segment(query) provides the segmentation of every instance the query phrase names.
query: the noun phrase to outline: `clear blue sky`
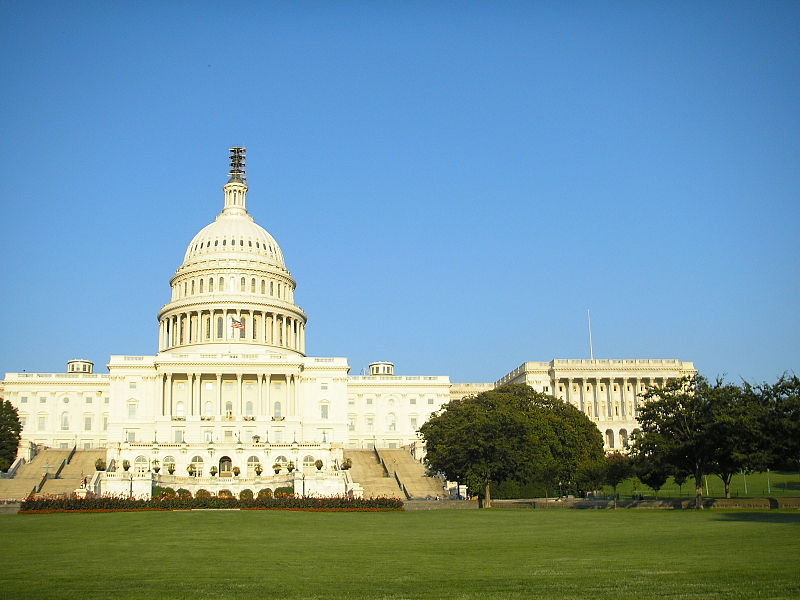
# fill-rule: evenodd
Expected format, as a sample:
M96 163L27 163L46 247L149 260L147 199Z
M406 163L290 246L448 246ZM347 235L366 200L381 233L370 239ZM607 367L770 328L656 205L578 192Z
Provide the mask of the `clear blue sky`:
M334 2L10 2L0 2L0 197L2 201L2 260L0 371L63 371L68 358L89 357L103 370L110 354L155 354L158 311L169 298L168 282L193 235L220 211L230 145L247 146L250 212L279 242L298 284L296 298L309 316L308 352L317 356L348 356L355 374L371 360L393 360L401 374L448 374L456 381L494 381L524 361L588 357L586 308L592 309L596 355L601 358L676 358L693 361L704 374L763 381L800 367L800 4L796 2Z

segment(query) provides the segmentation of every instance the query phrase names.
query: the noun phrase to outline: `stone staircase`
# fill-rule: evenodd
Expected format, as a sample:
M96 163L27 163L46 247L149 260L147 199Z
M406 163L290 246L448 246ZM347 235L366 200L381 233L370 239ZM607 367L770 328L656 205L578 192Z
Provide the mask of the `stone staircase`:
M106 454L106 450L76 450L71 460L64 468L59 475L59 479L48 479L39 493L49 495L70 494L81 485L81 482L84 477L91 478L95 471L95 461L99 458L105 458Z
M379 454L390 473L395 473L402 484L410 499L443 498L449 498L449 494L444 490L444 482L438 478L428 476L425 467L419 462L406 449L379 449Z
M401 490L394 477L387 477L386 471L380 463L374 450L346 450L344 456L351 459L352 463L350 474L354 482L361 484L365 498L382 496L400 498L405 498L405 494Z
M53 475L63 461L69 456L70 450L47 449L38 453L33 460L20 467L13 478L0 480L0 500L21 500L28 496L41 481L42 475L47 472Z

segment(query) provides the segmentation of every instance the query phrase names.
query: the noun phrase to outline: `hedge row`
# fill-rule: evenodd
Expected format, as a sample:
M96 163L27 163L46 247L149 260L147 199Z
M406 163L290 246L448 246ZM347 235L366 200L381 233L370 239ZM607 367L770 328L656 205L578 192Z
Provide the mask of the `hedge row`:
M321 498L286 496L268 497L238 499L234 497L185 497L171 496L146 500L103 496L82 498L74 497L41 497L25 499L21 504L20 512L59 511L121 511L144 510L217 509L251 509L328 510L402 510L404 504L400 499L383 497L363 499L344 497L333 497Z

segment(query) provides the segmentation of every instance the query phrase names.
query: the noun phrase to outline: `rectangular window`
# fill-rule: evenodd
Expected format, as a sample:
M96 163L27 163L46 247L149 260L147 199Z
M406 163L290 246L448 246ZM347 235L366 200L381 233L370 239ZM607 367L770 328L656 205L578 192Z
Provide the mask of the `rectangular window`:
M26 416L22 415L20 415L19 420L20 420L21 428L24 429L26 425L27 420Z
M107 415L103 415L102 427L103 431L107 431L108 427L108 417Z
M326 420L330 417L328 415L329 413L329 408L327 404L324 404L320 406L321 419Z
M132 390L136 390L137 388L137 383L132 381L130 382L129 383L129 389Z
M366 404L368 405L372 405L373 403L373 399L371 398L367 398L366 400Z
M176 429L175 431L174 429L174 442L177 443L183 443L184 441L184 430L180 429Z
M134 431L126 431L126 441L129 443L135 443L136 441L136 432Z
M20 402L23 403L27 403L28 401L28 397L24 396L23 395L20 399Z
M212 390L214 389L214 385L213 382L205 382L205 384L204 385L206 390Z
M543 392L547 393L548 391L549 393L549 386L543 386Z
M434 399L432 398L428 398L427 402L429 405L433 405L434 403Z
M374 417L370 416L366 417L366 423L368 431L373 431L374 429Z
M328 389L328 384L326 383L322 383L321 386L321 390L325 391L326 390Z
M88 404L92 404L93 401L91 396L86 396L85 399L85 403Z
M85 416L84 421L84 430L89 432L92 428L92 416Z
M38 418L37 427L38 431L42 431L46 430L47 426L47 417L45 416L39 416Z
M42 403L46 403L47 399L46 397L39 397L39 402Z
M129 404L128 405L128 418L131 419L136 418L136 405L135 403L131 403Z
M280 444L284 443L283 442L283 430L279 429L275 431L275 443Z
M349 419L348 417L348 431L355 431L355 419L354 417L350 417Z
M105 397L104 400L104 404L108 404L110 403L110 399L109 397Z
M416 405L417 401L417 399L415 398L410 398L410 404L412 405Z
M417 417L411 417L410 420L410 424L412 429L415 430L417 429Z
M227 442L231 442L233 439L233 431L229 430L225 430L224 433L224 440Z

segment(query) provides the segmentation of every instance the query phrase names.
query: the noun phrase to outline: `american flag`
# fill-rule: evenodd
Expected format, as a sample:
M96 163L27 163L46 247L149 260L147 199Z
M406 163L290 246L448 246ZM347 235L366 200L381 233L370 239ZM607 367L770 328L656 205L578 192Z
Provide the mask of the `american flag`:
M243 321L235 320L237 319L232 318L232 327L237 329L241 329L243 330L245 329L245 325Z

